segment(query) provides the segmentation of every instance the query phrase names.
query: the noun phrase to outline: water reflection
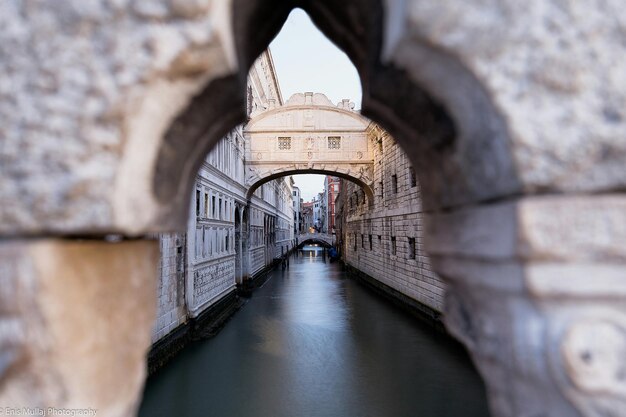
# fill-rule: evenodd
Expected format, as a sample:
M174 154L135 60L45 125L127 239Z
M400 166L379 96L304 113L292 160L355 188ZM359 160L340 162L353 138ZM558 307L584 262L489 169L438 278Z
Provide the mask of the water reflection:
M139 416L225 416L368 416L483 417L488 416L483 385L464 353L453 344L345 277L339 264L324 263L321 247L308 247L298 256L292 256L289 269L273 271L271 278L215 338L193 345L148 382Z

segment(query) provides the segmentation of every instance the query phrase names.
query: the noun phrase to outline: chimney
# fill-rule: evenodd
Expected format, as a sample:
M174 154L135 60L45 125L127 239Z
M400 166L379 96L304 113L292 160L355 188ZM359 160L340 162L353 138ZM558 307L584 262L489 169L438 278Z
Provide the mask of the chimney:
M342 99L342 106L340 106L344 109L349 109L349 104L350 100L348 99Z
M313 92L305 92L305 105L309 105L313 104Z

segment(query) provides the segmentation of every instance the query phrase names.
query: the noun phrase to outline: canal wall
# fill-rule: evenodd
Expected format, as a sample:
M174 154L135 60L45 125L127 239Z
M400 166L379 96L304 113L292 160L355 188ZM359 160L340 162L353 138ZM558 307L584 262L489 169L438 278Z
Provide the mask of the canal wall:
M180 307L174 300L181 295L179 288L170 284L175 281L174 274L170 275L170 280L164 279L163 274L159 284L159 311L161 320L157 320L153 334L153 343L147 358L148 366L148 374L152 375L177 355L185 346L194 341L208 338L214 336L225 324L246 302L247 298L268 279L268 275L280 262L274 258L270 263L264 266L248 279L239 284L208 305L196 316L192 317L185 311L184 302ZM169 244L164 242L176 243L183 235L168 234L161 237L162 247L167 248ZM168 266L167 257L162 256L161 274L173 271ZM161 336L157 336L156 326L162 326L164 330ZM295 249L291 247L285 255L290 256Z
M417 302L437 315L443 311L446 285L433 270L423 244L423 228L424 223L420 189L415 172L407 156L391 136L373 122L367 130L374 157L374 197L370 202L361 188L349 181L343 181L337 201L337 232L340 236L342 257L346 265L368 277L375 279L386 287Z

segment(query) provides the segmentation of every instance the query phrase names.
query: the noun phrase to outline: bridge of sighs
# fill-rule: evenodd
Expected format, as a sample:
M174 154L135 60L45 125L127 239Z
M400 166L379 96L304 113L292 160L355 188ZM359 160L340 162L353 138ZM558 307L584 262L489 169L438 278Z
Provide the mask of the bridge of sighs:
M372 198L373 164L372 145L368 139L367 130L371 122L354 110L354 104L346 100L334 105L324 94L302 93L293 95L283 106L272 106L269 110L252 117L245 129L246 145L245 179L249 198L260 185L279 177L295 174L327 174L347 179L356 183L362 187L368 197Z

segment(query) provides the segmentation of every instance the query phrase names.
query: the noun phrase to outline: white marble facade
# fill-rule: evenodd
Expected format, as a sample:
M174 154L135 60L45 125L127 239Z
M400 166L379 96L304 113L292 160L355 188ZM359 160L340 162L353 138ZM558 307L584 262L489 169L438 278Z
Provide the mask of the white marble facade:
M165 234L161 236L161 252L160 275L158 287L158 316L153 329L153 341L160 340L190 318L195 317L235 290L237 284L261 271L276 258L292 249L294 242L293 223L293 180L288 176L265 183L247 198L244 172L245 152L244 126L240 125L220 140L205 158L199 171L191 198L189 218L186 234ZM247 110L249 115L259 115L283 103L269 50L262 54L251 69L248 80L248 97Z

